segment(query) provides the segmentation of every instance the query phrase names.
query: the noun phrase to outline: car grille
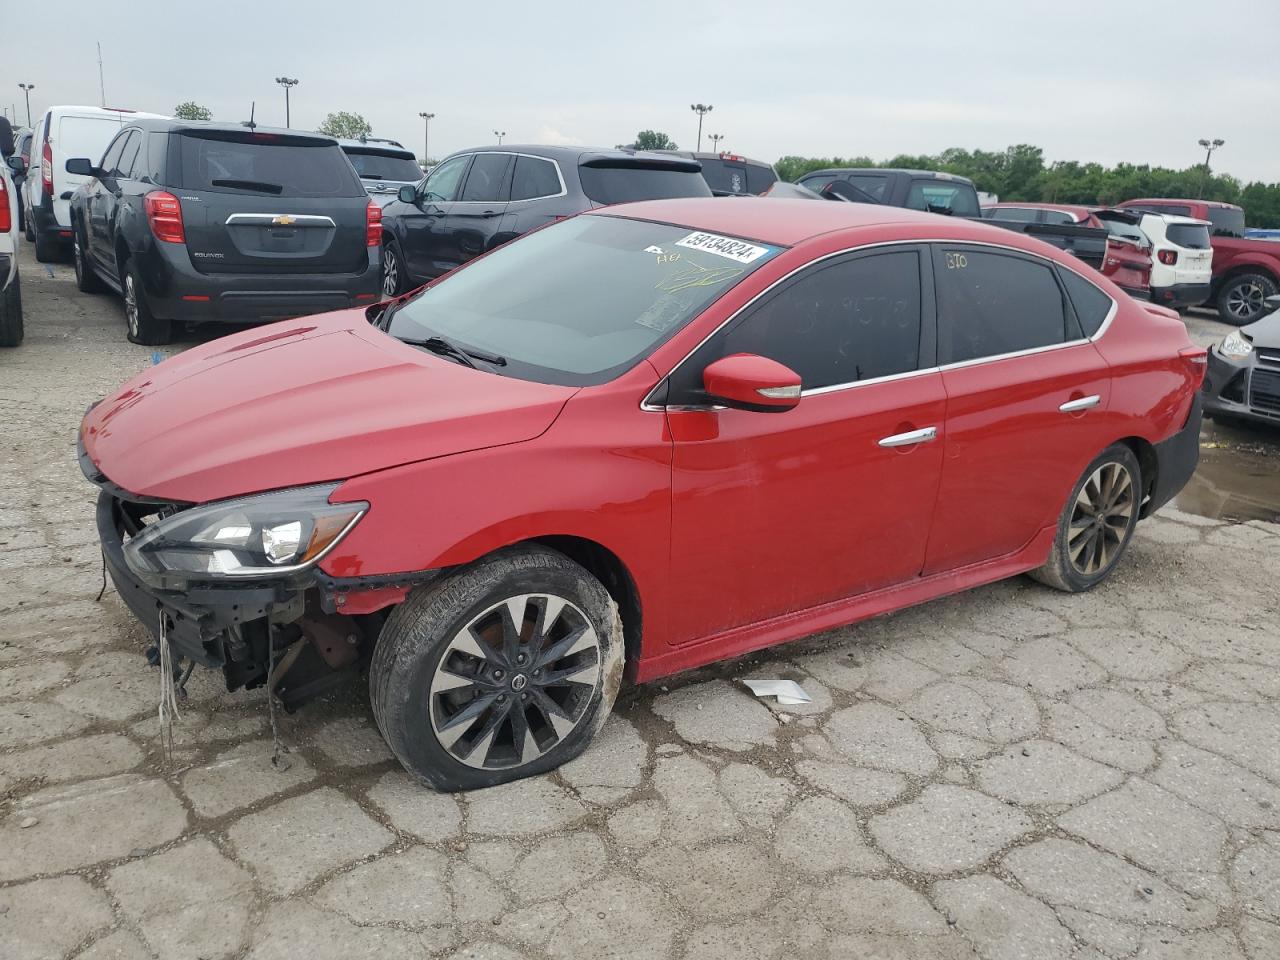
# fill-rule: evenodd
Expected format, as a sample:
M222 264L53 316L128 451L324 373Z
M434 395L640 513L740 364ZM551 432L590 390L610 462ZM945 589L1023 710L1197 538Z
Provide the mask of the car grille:
M1261 413L1272 416L1280 416L1280 370L1273 370L1255 367L1250 378L1250 406Z

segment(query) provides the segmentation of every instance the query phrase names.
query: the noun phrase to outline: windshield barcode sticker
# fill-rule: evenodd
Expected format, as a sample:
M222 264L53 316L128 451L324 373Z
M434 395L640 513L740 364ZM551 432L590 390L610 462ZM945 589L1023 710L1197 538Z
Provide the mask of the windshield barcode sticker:
M675 245L702 251L744 263L751 263L770 252L769 248L754 245L738 239L700 232L695 232L675 242Z

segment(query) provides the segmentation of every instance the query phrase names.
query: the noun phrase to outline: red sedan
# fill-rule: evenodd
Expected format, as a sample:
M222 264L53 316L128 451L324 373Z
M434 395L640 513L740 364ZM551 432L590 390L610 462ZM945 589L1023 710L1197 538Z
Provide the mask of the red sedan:
M222 668L230 689L267 683L290 706L367 662L374 716L396 755L422 781L445 790L485 786L550 769L579 753L605 720L625 675L641 682L1025 572L1060 590L1087 591L1117 567L1139 519L1166 502L1188 480L1197 459L1204 354L1171 311L1134 302L1105 279L1049 245L989 225L895 208L769 199L651 201L601 210L540 229L393 303L290 321L213 341L149 369L88 412L80 432L82 469L101 489L97 518L107 566L121 595L174 658Z

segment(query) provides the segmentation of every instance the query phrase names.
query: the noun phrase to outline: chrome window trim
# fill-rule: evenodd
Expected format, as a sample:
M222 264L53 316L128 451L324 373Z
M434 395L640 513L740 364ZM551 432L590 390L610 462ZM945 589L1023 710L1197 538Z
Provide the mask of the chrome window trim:
M650 389L640 403L640 410L654 412L727 409L717 405L665 405L653 403L649 398L716 334L759 300L798 273L824 261L851 253L894 246L918 246L932 244L953 244L988 247L999 251L1031 257L1049 266L1067 269L1091 284L1111 301L1111 306L1098 331L1090 337L1013 352L961 361L875 378L803 390L800 397L813 396L949 370L1036 354L1097 341L1108 329L1118 312L1118 301L1077 269L1037 253L993 242L939 238L885 241L845 248L810 261L794 269L775 281L736 310L698 343Z
M566 196L568 192L566 183L562 171L558 162L551 158L522 152L493 150L479 150L458 156L472 157L483 154L495 154L516 157L524 157L549 163L553 166L560 184L560 190L556 193L515 200L466 201L462 200L442 201L457 204L465 204L524 203L557 198ZM511 176L514 178L514 168Z
M286 227L293 224L274 224L275 217L289 217L293 223L304 223L328 225L332 227L336 226L335 222L331 217L324 215L292 214L277 213L233 213L225 220L224 224L229 226L238 223L256 224L266 226L277 226Z

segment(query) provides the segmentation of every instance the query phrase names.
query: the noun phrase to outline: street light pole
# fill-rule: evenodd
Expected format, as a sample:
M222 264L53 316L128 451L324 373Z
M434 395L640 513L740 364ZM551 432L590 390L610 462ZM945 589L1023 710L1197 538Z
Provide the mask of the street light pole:
M435 113L421 112L417 115L424 120L424 153L423 160L424 164L428 163L430 159L429 144L429 120L435 117Z
M27 126L32 127L31 118L29 96L30 91L36 88L34 83L20 83L17 85L23 90L26 101ZM15 123L16 121L16 109L15 111Z
M712 148L713 152L719 152L719 144L724 138L723 134L714 133L707 135L712 142Z
M506 136L506 131L499 131L495 129L494 134L497 139L497 145L501 145L504 137Z
M697 103L691 105L691 110L698 114L697 152L700 152L702 131L703 117L713 109L713 105Z
M1210 161L1212 152L1224 145L1225 141L1219 137L1211 140L1206 138L1198 141L1198 145L1206 150L1206 155L1204 165L1204 172L1202 178L1199 197L1203 199L1205 191L1210 174Z
M284 88L286 96L286 128L291 127L290 102L290 89L298 84L299 80L295 78L282 77L276 77L276 82Z

